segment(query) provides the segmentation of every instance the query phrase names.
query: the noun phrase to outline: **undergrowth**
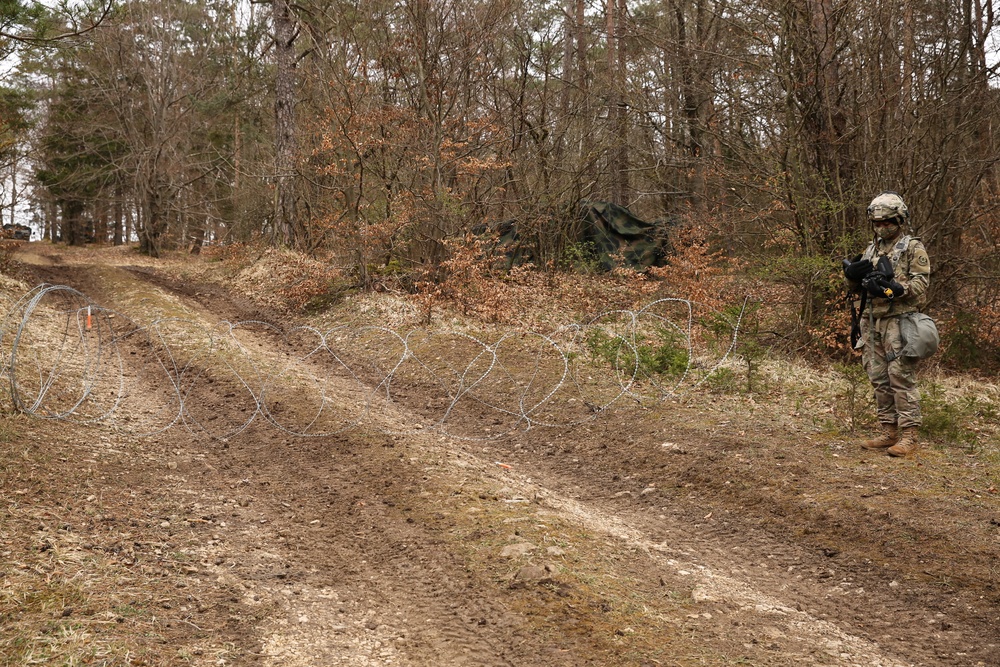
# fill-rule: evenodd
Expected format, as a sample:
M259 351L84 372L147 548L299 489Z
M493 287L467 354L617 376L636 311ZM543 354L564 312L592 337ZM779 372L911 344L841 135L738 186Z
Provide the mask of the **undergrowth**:
M956 396L949 396L945 388L937 379L926 384L922 392L921 406L923 414L923 428L928 436L946 445L963 447L972 452L979 450L986 442L983 430L983 424L996 424L1000 409L997 404L975 394L970 393Z
M508 271L483 257L479 245L454 243L440 273L403 281L399 270L371 273L378 282L373 292L413 302L423 321L413 325L453 322L456 316L523 330L544 331L567 324L591 321L596 315L616 309L634 311L665 297L688 299L698 311L693 339L665 325L626 340L612 327L590 327L582 341L590 362L639 379L703 378L701 391L751 397L775 404L784 396L796 396L796 404L822 403L823 416L812 415L833 431L854 433L871 427L875 419L871 387L858 360L802 359L802 349L788 348L798 340L792 323L798 318L787 290L760 276L752 277L695 239L670 260L670 265L641 272L621 268L607 273L593 273L587 247L571 248L561 269L520 267ZM266 250L259 254L243 247L222 254L235 288L261 294L266 301L271 293L312 317L340 304L345 292L344 276L318 260L290 261L286 253ZM931 442L978 452L991 444L1000 402L993 391L959 388L966 376L940 373L922 384L923 432ZM727 362L702 364L702 353ZM407 293L404 284L414 286L415 293ZM777 359L783 370L773 369Z
M620 336L613 336L601 329L591 329L586 334L585 343L593 362L606 364L621 373L630 374L635 373L641 376L662 375L673 378L682 376L688 370L690 361L684 338L677 332L661 327L648 337L633 342L627 341Z

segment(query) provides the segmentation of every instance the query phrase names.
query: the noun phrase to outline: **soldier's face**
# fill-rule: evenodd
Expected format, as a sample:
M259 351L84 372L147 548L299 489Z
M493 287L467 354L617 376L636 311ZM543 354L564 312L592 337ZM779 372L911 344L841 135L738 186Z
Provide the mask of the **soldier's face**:
M874 221L875 232L878 237L883 240L887 240L895 238L898 234L900 230L900 226L895 219Z

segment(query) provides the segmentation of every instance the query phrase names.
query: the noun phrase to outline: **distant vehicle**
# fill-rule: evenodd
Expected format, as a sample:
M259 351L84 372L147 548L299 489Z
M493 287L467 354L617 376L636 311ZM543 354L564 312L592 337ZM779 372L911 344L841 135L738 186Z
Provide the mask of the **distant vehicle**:
M3 237L8 239L29 241L31 237L32 231L30 227L22 224L12 224L8 223L3 225Z

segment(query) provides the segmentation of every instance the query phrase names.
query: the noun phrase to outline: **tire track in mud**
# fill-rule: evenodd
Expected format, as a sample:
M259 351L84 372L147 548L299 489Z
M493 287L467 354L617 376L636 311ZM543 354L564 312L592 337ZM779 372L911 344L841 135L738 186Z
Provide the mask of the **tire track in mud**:
M253 427L222 449L217 446L203 448L208 468L226 473L218 478L201 472L202 496L261 483L268 492L242 495L238 511L233 513L226 531L229 552L213 558L234 562L228 570L214 569L228 586L245 590L242 602L252 610L278 609L288 616L263 625L260 659L266 664L330 664L334 653L339 664L368 664L371 659L393 657L401 664L427 664L440 661L458 665L557 665L614 664L614 657L602 658L600 652L576 653L572 642L539 640L519 616L506 608L502 592L506 585L469 569L461 558L448 550L448 540L435 535L437 514L426 507L412 514L424 518L416 520L380 502L381 486L408 485L392 503L421 504L409 498L420 493L422 481L409 475L400 455L374 456L363 433L350 434L346 440L284 441L278 449L273 443L282 436ZM108 298L103 282L87 278L83 269L63 268L46 271L46 279L74 286L102 301ZM229 385L217 380L211 392L201 397L203 409L224 408ZM181 452L188 435L175 428L158 436L160 448ZM287 526L294 517L280 508L295 505L306 515L331 519L312 519L307 526ZM331 628L343 638L332 645L321 640L322 630ZM313 637L319 654L301 648L302 637ZM317 489L329 489L327 504L318 501ZM284 563L286 571L273 574L274 563ZM269 533L268 528L285 520L285 527ZM182 476L174 484L190 486L191 480ZM300 619L296 632L287 631L296 618ZM299 615L305 607L319 618ZM399 640L395 649L386 648L392 638ZM287 547L289 535L295 541L295 549ZM267 549L255 548L254 542L268 544ZM247 553L236 556L242 542ZM347 451L335 451L347 442ZM297 598L308 600L304 608Z
M917 523L918 514L875 519L870 514L846 515L833 505L818 512L771 489L783 485L780 468L747 473L725 464L748 449L735 439L707 440L696 424L705 417L678 406L676 416L660 413L610 415L606 424L608 437L596 440L585 427L563 435L561 441L533 447L527 439L518 438L499 453L519 467L535 465L534 473L549 489L579 498L631 523L654 544L668 544L675 554L700 554L697 561L784 601L784 605L809 614L819 623L835 623L841 633L862 639L909 665L1000 665L1000 637L994 604L995 588L984 573L986 565L973 554L967 562L946 564L931 556L926 545L893 561L894 553L883 545L911 531L916 535L937 533L935 525ZM864 479L845 472L844 479L825 483L850 501L855 483ZM951 565L964 581L942 586L931 570ZM801 489L822 491L825 487L816 480ZM633 428L640 418L654 423L645 429ZM823 455L820 449L799 454L804 459ZM802 476L804 463L790 467L793 474ZM670 432L671 443L662 444L664 429Z
M324 517L321 527L311 530L308 542L299 544L289 556L310 571L299 578L312 589L329 588L340 591L335 600L363 597L370 613L360 628L398 638L395 655L401 664L426 664L438 660L444 663L482 666L532 664L530 657L512 647L531 641L518 630L519 621L492 598L489 583L481 581L477 573L466 571L462 562L447 549L447 541L434 536L434 520L406 510L405 497L422 484L418 475L383 445L345 441L338 444L336 454L320 444L304 449L301 443L286 443L286 456L274 457L236 445L229 450L260 483L267 481L272 503L290 499L307 515ZM320 616L337 617L337 606L324 609L313 607ZM310 664L326 663L327 654L312 654ZM296 644L301 633L290 633L288 643Z
M695 503L673 499L659 508L624 501L641 498L645 485L625 490L629 495L613 499L608 482L572 461L581 452L546 453L526 434L495 445L518 469L535 470L529 482L515 475L497 476L489 457L465 444L436 441L430 436L402 442L362 433L310 444L286 440L277 448L281 435L256 430L223 450L213 449L213 463L227 474L215 482L222 488L245 479L268 482L252 502L273 528L296 503L311 523L277 532L255 531L246 538L282 544L280 560L295 564L284 577L263 577L264 602L282 613L264 624L262 663L276 664L360 664L381 658L383 664L426 664L444 659L445 664L494 665L613 664L615 645L537 639L536 627L510 608L506 583L494 572L474 570L455 548L448 512L434 510L442 495L432 487L474 469L481 487L516 486L523 495L540 498L532 506L596 533L625 554L619 573L634 577L648 602L666 579L670 587L691 592L683 612L651 605L656 614L677 616L677 633L717 642L723 655L747 655L758 664L835 664L840 665L975 664L958 655L963 640L923 641L907 646L926 614L906 603L904 595L876 596L870 602L832 592L843 581L885 582L881 573L865 574L863 565L849 562L834 568L804 547L773 542L757 514L736 518L725 505L712 504L731 525L713 526L695 516ZM405 462L407 457L448 459L431 480L419 462ZM655 476L638 458L610 469ZM877 640L902 648L909 661L885 655ZM212 314L221 292L198 300ZM602 438L578 428L566 437ZM906 624L899 641L874 632L890 633ZM318 654L302 653L301 642L312 641ZM230 304L225 317L248 315ZM891 619L869 619L875 609ZM246 581L261 576L243 568ZM463 455L463 466L455 467L455 454ZM79 274L65 270L63 283ZM170 290L189 299L191 290Z

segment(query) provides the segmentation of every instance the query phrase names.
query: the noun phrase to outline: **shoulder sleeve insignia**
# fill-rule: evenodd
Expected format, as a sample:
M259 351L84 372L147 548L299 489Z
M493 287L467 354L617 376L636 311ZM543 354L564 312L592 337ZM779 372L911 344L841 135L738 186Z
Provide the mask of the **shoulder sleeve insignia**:
M918 266L929 266L929 261L928 257L924 254L919 254L916 259Z

